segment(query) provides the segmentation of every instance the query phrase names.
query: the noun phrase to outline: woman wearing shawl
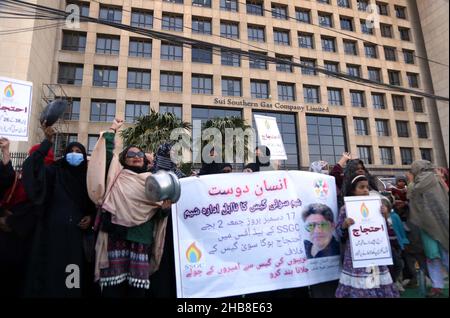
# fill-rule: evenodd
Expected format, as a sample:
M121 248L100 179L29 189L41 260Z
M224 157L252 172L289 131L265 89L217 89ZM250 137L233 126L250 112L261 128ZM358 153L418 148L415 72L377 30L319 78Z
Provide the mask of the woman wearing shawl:
M88 188L90 197L100 208L98 227L99 231L96 244L95 279L101 284L103 297L143 297L150 286L150 275L158 269L161 258L167 220L167 216L171 204L169 200L162 202L150 202L145 196L145 181L151 174L148 170L147 160L143 151L137 147L131 146L125 148L121 154L117 154L119 138L115 140L116 132L123 124L123 120L115 119L109 132L102 133L92 153L88 171Z
M62 158L49 166L45 166L45 159L51 147L54 133L52 127L46 127L44 131L46 138L40 145L39 149L26 159L23 165L24 169L23 181L28 198L34 203L43 207L43 213L38 222L36 229L29 270L30 276L27 280L27 296L38 297L83 297L87 291L86 278L89 274L84 247L84 234L90 228L92 217L95 212L95 207L88 197L86 185L87 162L85 146L76 142L71 143L66 147ZM66 284L69 280L77 288L71 288Z
M411 222L420 228L423 243L427 260L427 265L430 277L432 281L432 289L428 296L431 297L438 297L442 295L442 291L444 284L443 276L441 267L444 266L448 273L449 260L448 259L449 237L449 199L446 191L439 179L431 162L424 160L417 160L411 164L411 172L408 176L409 181L408 188L408 195L410 210L410 218Z

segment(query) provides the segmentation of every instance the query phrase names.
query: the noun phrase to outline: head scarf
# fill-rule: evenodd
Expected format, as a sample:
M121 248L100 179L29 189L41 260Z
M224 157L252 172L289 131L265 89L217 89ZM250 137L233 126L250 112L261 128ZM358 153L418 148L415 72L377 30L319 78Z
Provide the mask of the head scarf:
M323 173L322 171L327 169L324 168L328 167L328 162L324 161L315 161L311 163L309 171L312 172L319 173Z
M156 172L160 170L170 171L174 172L177 176L178 178L182 178L186 176L185 175L182 171L178 169L175 163L171 160L170 155L173 144L171 143L164 143L158 147L158 149L156 153L154 167L154 172Z
M145 154L139 147L135 146L132 145L125 148L119 155L119 161L125 169L131 170L132 171L136 173L142 173L147 172L148 160L145 155ZM143 166L141 167L130 166L126 164L127 155L128 151L132 148L136 148L140 151L144 153L143 162Z

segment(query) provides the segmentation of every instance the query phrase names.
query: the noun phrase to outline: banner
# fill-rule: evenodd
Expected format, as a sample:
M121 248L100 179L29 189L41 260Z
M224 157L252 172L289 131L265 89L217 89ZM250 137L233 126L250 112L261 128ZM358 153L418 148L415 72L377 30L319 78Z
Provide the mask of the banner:
M256 125L260 144L266 146L270 149L271 155L271 160L287 160L287 156L285 150L282 138L278 128L277 122L275 117L271 117L259 115L254 115Z
M355 222L349 229L349 233L353 267L356 268L367 267L375 265L393 265L389 237L385 220L380 211L381 203L381 199L377 196L354 196L344 198L346 207L347 217L352 218Z
M30 118L32 101L32 83L8 78L0 77L0 136L6 137L11 140L22 141L28 141L28 126Z
M335 237L334 229L337 218L337 203L334 177L326 175L297 171L269 171L254 173L234 173L185 178L181 180L181 198L172 208L177 287L177 296L182 298L199 297L222 297L310 285L337 279L340 275L339 244Z

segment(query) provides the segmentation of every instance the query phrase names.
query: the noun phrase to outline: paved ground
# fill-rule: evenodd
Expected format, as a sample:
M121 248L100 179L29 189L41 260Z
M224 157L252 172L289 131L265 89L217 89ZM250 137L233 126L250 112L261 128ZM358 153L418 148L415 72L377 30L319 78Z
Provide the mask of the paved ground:
M424 298L420 293L420 292L419 288L408 288L404 290L406 291L401 293L401 298ZM447 277L444 292L444 296L440 297L441 298L448 298L449 296L449 284L448 279ZM431 288L431 286L428 286L427 290L428 292Z

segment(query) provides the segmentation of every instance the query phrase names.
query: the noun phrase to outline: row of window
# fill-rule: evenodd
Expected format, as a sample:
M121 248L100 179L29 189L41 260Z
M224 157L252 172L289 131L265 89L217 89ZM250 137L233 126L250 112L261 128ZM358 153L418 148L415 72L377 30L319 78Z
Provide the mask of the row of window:
M116 88L118 80L118 67L94 65L93 80L93 86L102 87ZM59 63L58 84L66 84L81 85L83 78L83 65L79 64ZM129 68L127 75L127 88L151 90L151 70ZM168 92L183 92L183 73L167 71L160 71L160 90ZM191 74L191 93L198 94L212 95L214 92L213 76L204 74ZM221 76L221 92L223 96L243 96L242 85L242 78ZM250 79L250 89L251 97L257 99L270 99L270 81L264 80ZM285 101L297 101L296 84L287 82L277 82L278 99ZM303 85L304 103L318 103L325 102L321 100L320 87L312 85ZM344 105L343 89L337 88L327 87L328 103L331 105L340 106ZM364 91L354 90L349 90L350 98L350 102L353 107L367 107L366 94ZM375 109L386 109L386 95L382 93L371 93L372 105ZM405 95L392 95L392 102L394 110L401 111L406 111ZM415 112L423 112L423 98L411 97L411 101Z
M354 126L356 135L365 136L370 135L370 131L367 118L354 118ZM375 119L376 129L376 136L391 136L389 125L389 120L381 119ZM397 136L400 137L407 138L411 136L409 129L409 121L400 121L395 121L397 130ZM417 138L426 139L429 137L428 130L428 124L425 122L415 122L417 134Z

